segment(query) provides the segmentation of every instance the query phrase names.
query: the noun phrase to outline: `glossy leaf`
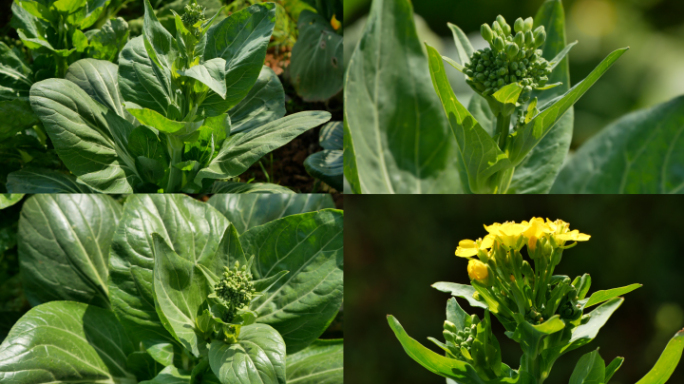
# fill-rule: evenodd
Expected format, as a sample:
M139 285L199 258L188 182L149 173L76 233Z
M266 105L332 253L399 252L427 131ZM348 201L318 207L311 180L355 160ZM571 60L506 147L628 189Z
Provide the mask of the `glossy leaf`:
M322 127L319 136L319 143L322 148L332 150L343 150L343 142L344 138L343 129L343 122L339 121L334 121L329 123Z
M470 317L460 306L455 298L452 298L447 301L446 315L446 319L454 324L460 330L465 328L467 322Z
M33 76L31 68L25 60L21 58L10 48L4 43L0 42L0 100L13 100L17 98L21 98L25 99L28 97L30 88L33 83Z
M450 23L446 23L452 32L461 65L465 65L470 63L470 57L474 54L474 49L465 33L456 25Z
M470 305L476 307L488 309L487 304L477 300L475 300L473 296L476 292L475 288L470 285L456 283L446 282L437 282L432 285L432 287L440 291L444 292L449 293L453 296L467 300Z
M0 197L0 210L7 208L14 205L20 201L21 201L24 196L24 194L16 193L18 194L12 194L8 193L6 194L1 194Z
M234 107L228 112L232 122L232 134L253 129L280 118L284 116L286 112L285 107L285 96L282 84L279 79L270 67L264 66L262 69L256 82L247 95Z
M343 339L336 339L334 340L318 340L305 349L296 353L287 356L287 384L343 384Z
M180 132L186 127L186 123L166 118L164 115L154 110L145 108L129 108L128 112L136 118L140 123L156 129L163 132L172 133Z
M4 101L0 101L0 118L3 123L0 127L0 141L10 139L23 129L29 128L35 124L40 122L31 109L30 103L26 100L16 99L14 100Z
M207 167L201 170L195 182L199 185L203 178L220 179L238 176L266 154L288 143L302 133L326 122L330 119L330 113L322 111L308 111L293 114L251 130L247 132L242 132L232 136L226 140L216 156Z
M91 98L123 118L128 118L128 115L123 105L124 101L121 95L117 81L117 76L118 66L107 61L91 59L84 59L71 64L66 74L65 78L78 86L86 92Z
M535 147L552 128L565 113L615 62L623 54L627 51L627 47L612 52L584 79L575 85L551 106L545 109L524 126L517 130L510 147L510 159L514 166L520 164L531 150Z
M388 314L388 322L395 335L402 345L406 353L413 359L431 372L446 378L451 378L460 383L467 384L484 384L485 382L478 375L474 368L470 365L462 361L445 357L434 352L423 346L417 341L409 336L399 322L392 316Z
M98 59L110 61L118 61L118 55L128 41L129 35L129 26L123 18L119 17L118 18L109 20L95 33L90 38L90 42L89 56Z
M289 216L254 227L242 234L241 241L246 254L255 256L252 272L255 279L267 278L285 270L290 271L269 292L251 302L250 308L258 313L258 322L271 325L283 336L289 353L293 353L306 347L320 336L337 313L342 302L343 286L343 212L336 210L324 210Z
M86 92L70 81L63 79L48 79L35 84L31 89L30 101L33 109L44 125L61 159L69 169L74 174L85 184L98 191L110 193L129 193L133 191L133 185L138 182L133 161L125 152L127 136L133 128L132 124L93 100Z
M76 178L72 175L48 169L27 167L18 171L13 172L8 175L6 187L8 191L16 193L16 192L37 194L42 193L56 194L59 193L91 193L94 191L84 184L78 183Z
M110 256L110 294L112 306L118 317L137 344L142 341L151 346L157 343L177 343L161 324L155 308L155 294L153 282L154 257L152 237L152 233L158 233L185 260L197 260L204 254L213 253L218 249L220 240L229 223L221 214L208 205L183 195L134 195L127 198L121 222L113 238Z
M286 384L286 360L285 343L280 335L276 330L265 324L254 324L241 327L240 335L236 344L226 344L219 340L213 340L209 349L209 362L213 372L223 384L231 383L240 384Z
M605 364L598 352L598 349L582 356L578 362L570 378L569 384L602 384L606 382L604 380L605 376Z
M619 298L614 298L602 304L591 312L591 316L587 322L578 326L573 331L571 339L568 344L561 349L563 353L573 350L590 342L596 337L599 331L606 323L612 314L616 311L625 299Z
M195 331L196 318L200 313L200 308L209 293L205 277L195 265L198 260L194 262L180 257L166 242L158 233L152 233L154 248L154 275L155 307L163 325L186 349L192 351L195 356L200 356L200 344L204 342Z
M237 105L249 92L258 78L265 59L266 52L275 24L275 4L269 3L256 4L234 13L227 18L209 28L206 34L206 46L204 52L204 60L208 61L215 58L223 58L226 63L225 70L226 74L225 83L227 91L224 99L216 94L211 95L203 102L202 106L207 112L207 116L214 116L225 112Z
M184 71L178 71L179 74L185 76L193 78L204 84L224 99L226 95L226 86L225 79L226 73L225 69L226 65L226 61L222 58L218 57L196 65Z
M109 302L107 282L109 249L116 226L120 219L122 210L120 205L108 196L80 194L40 194L27 199L22 209L18 233L18 243L24 293L29 301L34 306L48 301L59 300L77 301L109 309Z
M624 357L616 357L607 367L606 365L604 383L608 383L614 374L622 365L624 361Z
M343 151L339 150L324 150L315 153L306 158L304 164L305 168L310 175L321 180L329 185L339 191L343 189Z
M462 153L462 159L467 172L469 187L474 193L491 193L490 179L494 174L511 166L508 156L499 149L498 145L474 118L466 108L458 101L448 80L442 59L438 52L434 48L427 46L431 77L435 90L440 98L452 131Z
M457 171L460 158L457 146L442 114L440 104L428 77L428 65L413 22L413 10L409 0L378 0L373 2L370 14L362 37L348 65L345 89L345 137L344 142L345 176L353 192L360 193L460 193L464 190Z
M594 292L584 305L584 308L587 308L597 304L599 304L608 300L628 293L643 286L642 284L631 284L631 285L619 288Z
M670 377L679 363L684 349L684 331L679 331L668 343L655 365L643 378L635 384L656 384L665 383Z
M286 187L275 184L265 183L252 183L230 182L215 181L211 188L211 193L220 194L294 194L295 192Z
M190 372L183 371L178 369L172 365L170 365L163 369L157 376L150 380L145 381L141 381L140 384L189 384L191 377Z
M613 193L662 193L679 194L684 193L684 175L681 170L684 165L684 152L679 149L684 145L683 124L684 97L678 97L672 100L648 109L635 112L627 115L607 127L583 144L564 166L551 192L556 193L590 193L594 194Z
M98 307L71 301L56 301L34 307L18 321L0 346L0 381L25 384L91 382L107 382L123 384L137 384L136 378L126 370L126 360L128 355L133 352L134 347L116 318L111 312Z
M306 101L312 102L328 100L342 90L344 73L343 58L343 36L339 34L331 27L330 22L320 15L304 9L299 16L298 23L299 35L295 44L292 49L291 62L289 67L290 77L297 93Z
M292 215L320 210L326 208L334 208L334 203L331 196L327 194L300 194L294 195L274 194L241 195L233 194L218 194L211 197L207 203L211 205L224 215L237 230L240 234L251 228L257 226Z

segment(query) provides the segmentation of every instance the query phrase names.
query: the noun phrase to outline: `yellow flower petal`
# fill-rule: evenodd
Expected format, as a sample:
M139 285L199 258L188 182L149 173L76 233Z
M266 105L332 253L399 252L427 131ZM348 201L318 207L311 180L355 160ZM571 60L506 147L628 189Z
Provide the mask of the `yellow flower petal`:
M576 229L569 232L564 233L555 235L555 239L562 241L587 241L589 240L591 236L586 234L581 233Z

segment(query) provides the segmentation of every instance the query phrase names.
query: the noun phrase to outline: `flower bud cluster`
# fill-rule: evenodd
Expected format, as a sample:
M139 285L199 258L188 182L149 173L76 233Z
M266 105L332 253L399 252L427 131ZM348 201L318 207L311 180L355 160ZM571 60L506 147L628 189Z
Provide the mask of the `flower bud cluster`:
M477 335L477 325L480 320L475 317L472 324L460 330L456 326L455 324L449 321L445 321L443 335L447 343L447 346L452 357L457 359L464 360L461 347L470 353L473 342Z
M204 11L204 7L196 3L192 3L185 6L185 11L181 18L182 21L187 29L191 31L195 29L194 27L197 22L205 20Z
M238 310L249 305L255 295L256 291L251 281L252 277L251 273L247 271L246 265L241 267L237 261L233 269L226 267L222 278L215 286L215 295L226 305L227 309L226 322L232 321Z
M489 43L490 47L473 53L469 63L465 67L465 73L468 77L466 81L475 91L485 96L489 96L508 84L519 83L524 87L520 100L524 102L528 100L533 89L546 85L551 71L550 63L541 56L543 52L538 48L546 41L546 33L543 25L532 31L533 21L531 17L525 20L518 18L514 25L515 35L512 34L512 29L500 14L491 26L485 23L481 26L481 33L484 39Z

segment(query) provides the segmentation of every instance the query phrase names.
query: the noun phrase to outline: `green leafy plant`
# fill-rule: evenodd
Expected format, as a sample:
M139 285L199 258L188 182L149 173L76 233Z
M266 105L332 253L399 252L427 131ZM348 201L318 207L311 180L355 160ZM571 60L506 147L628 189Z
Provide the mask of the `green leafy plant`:
M560 0L545 0L534 18L517 19L512 27L500 16L492 25L484 24L480 32L490 47L476 52L463 30L450 23L458 54L458 61L443 57L433 48L419 43L411 16L413 11L408 1L375 0L365 32L350 61L345 90L345 174L349 192L360 193L550 193L681 193L684 187L684 178L677 172L684 160L676 149L682 145L680 134L682 97L623 118L586 143L567 160L573 129L573 104L625 53L626 47L610 53L585 79L572 85L569 76L567 54L575 43L566 44L564 11ZM462 72L474 93L467 107L460 102L452 90L443 61Z
M176 37L172 36L158 21L149 3L145 0L145 21L142 35L130 40L121 52L118 66L104 60L84 59L71 64L64 79L49 79L34 84L30 91L31 106L45 127L60 158L76 178L67 181L82 184L95 191L108 193L153 192L197 192L209 190L215 179L234 179L265 154L285 144L304 131L325 123L330 117L329 113L316 111L302 112L285 117L283 88L271 70L262 66L275 21L274 4L255 5L234 14L218 23L204 17L202 7L195 4L186 6L184 15L175 14ZM27 192L31 185L20 171L9 176L8 190Z
M342 191L343 185L343 122L330 122L321 129L319 137L319 143L324 150L311 155L305 160L304 165L308 173L314 177L321 180L339 191Z
M33 308L18 320L0 346L0 380L28 384L49 382L180 383L342 383L342 339L319 339L337 314L342 304L342 244L343 212L334 209L330 195L213 195L206 204L183 195L131 195L123 205L106 195L46 194L29 197L22 208L17 237L23 289Z
M624 300L621 296L639 288L641 284L633 284L619 288L597 291L588 296L592 278L587 274L572 279L564 275L554 275L554 271L561 261L565 250L574 246L579 242L589 240L590 236L568 228L569 224L560 220L552 221L534 217L530 221L497 223L484 227L489 234L477 240L461 240L455 255L469 259L467 269L472 285L444 282L437 282L432 286L455 297L448 300L444 325L444 342L429 337L445 354L439 355L408 336L399 322L392 316L388 316L389 324L409 356L431 372L463 384L502 383L540 384L546 381L556 360L566 353L591 342ZM569 383L608 383L625 359L617 357L606 366L597 349L580 357ZM653 369L640 380L637 384L666 383L676 367L684 349L684 329L673 337ZM520 344L522 351L519 369L513 369L502 362L500 346L491 328L491 315L498 319L506 330L505 336ZM467 314L455 298L466 300L472 307L484 308L484 318ZM526 246L529 262L520 252Z
M315 12L310 10L304 10L299 14L298 23L299 35L296 43L293 48L289 70L289 77L298 94L306 101L326 101L342 91L344 73L343 56L342 0L307 0L309 4L315 8Z

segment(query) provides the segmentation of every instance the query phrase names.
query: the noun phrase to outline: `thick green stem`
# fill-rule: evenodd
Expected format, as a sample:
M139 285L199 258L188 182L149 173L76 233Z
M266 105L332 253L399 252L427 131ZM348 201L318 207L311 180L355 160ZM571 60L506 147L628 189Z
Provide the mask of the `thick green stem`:
M510 123L511 119L511 115L498 114L497 117L497 128L496 132L499 136L499 148L503 151L505 151L505 147L507 139L509 132Z
M548 373L541 363L539 356L532 356L524 354L521 360L521 366L520 370L522 381L520 384L543 384L547 377L548 377Z
M167 137L167 149L171 157L169 165L169 175L167 185L164 191L166 193L170 193L175 192L180 189L178 185L181 181L182 177L182 171L174 166L176 164L182 162L182 157L184 146L183 141L176 137L169 134Z

